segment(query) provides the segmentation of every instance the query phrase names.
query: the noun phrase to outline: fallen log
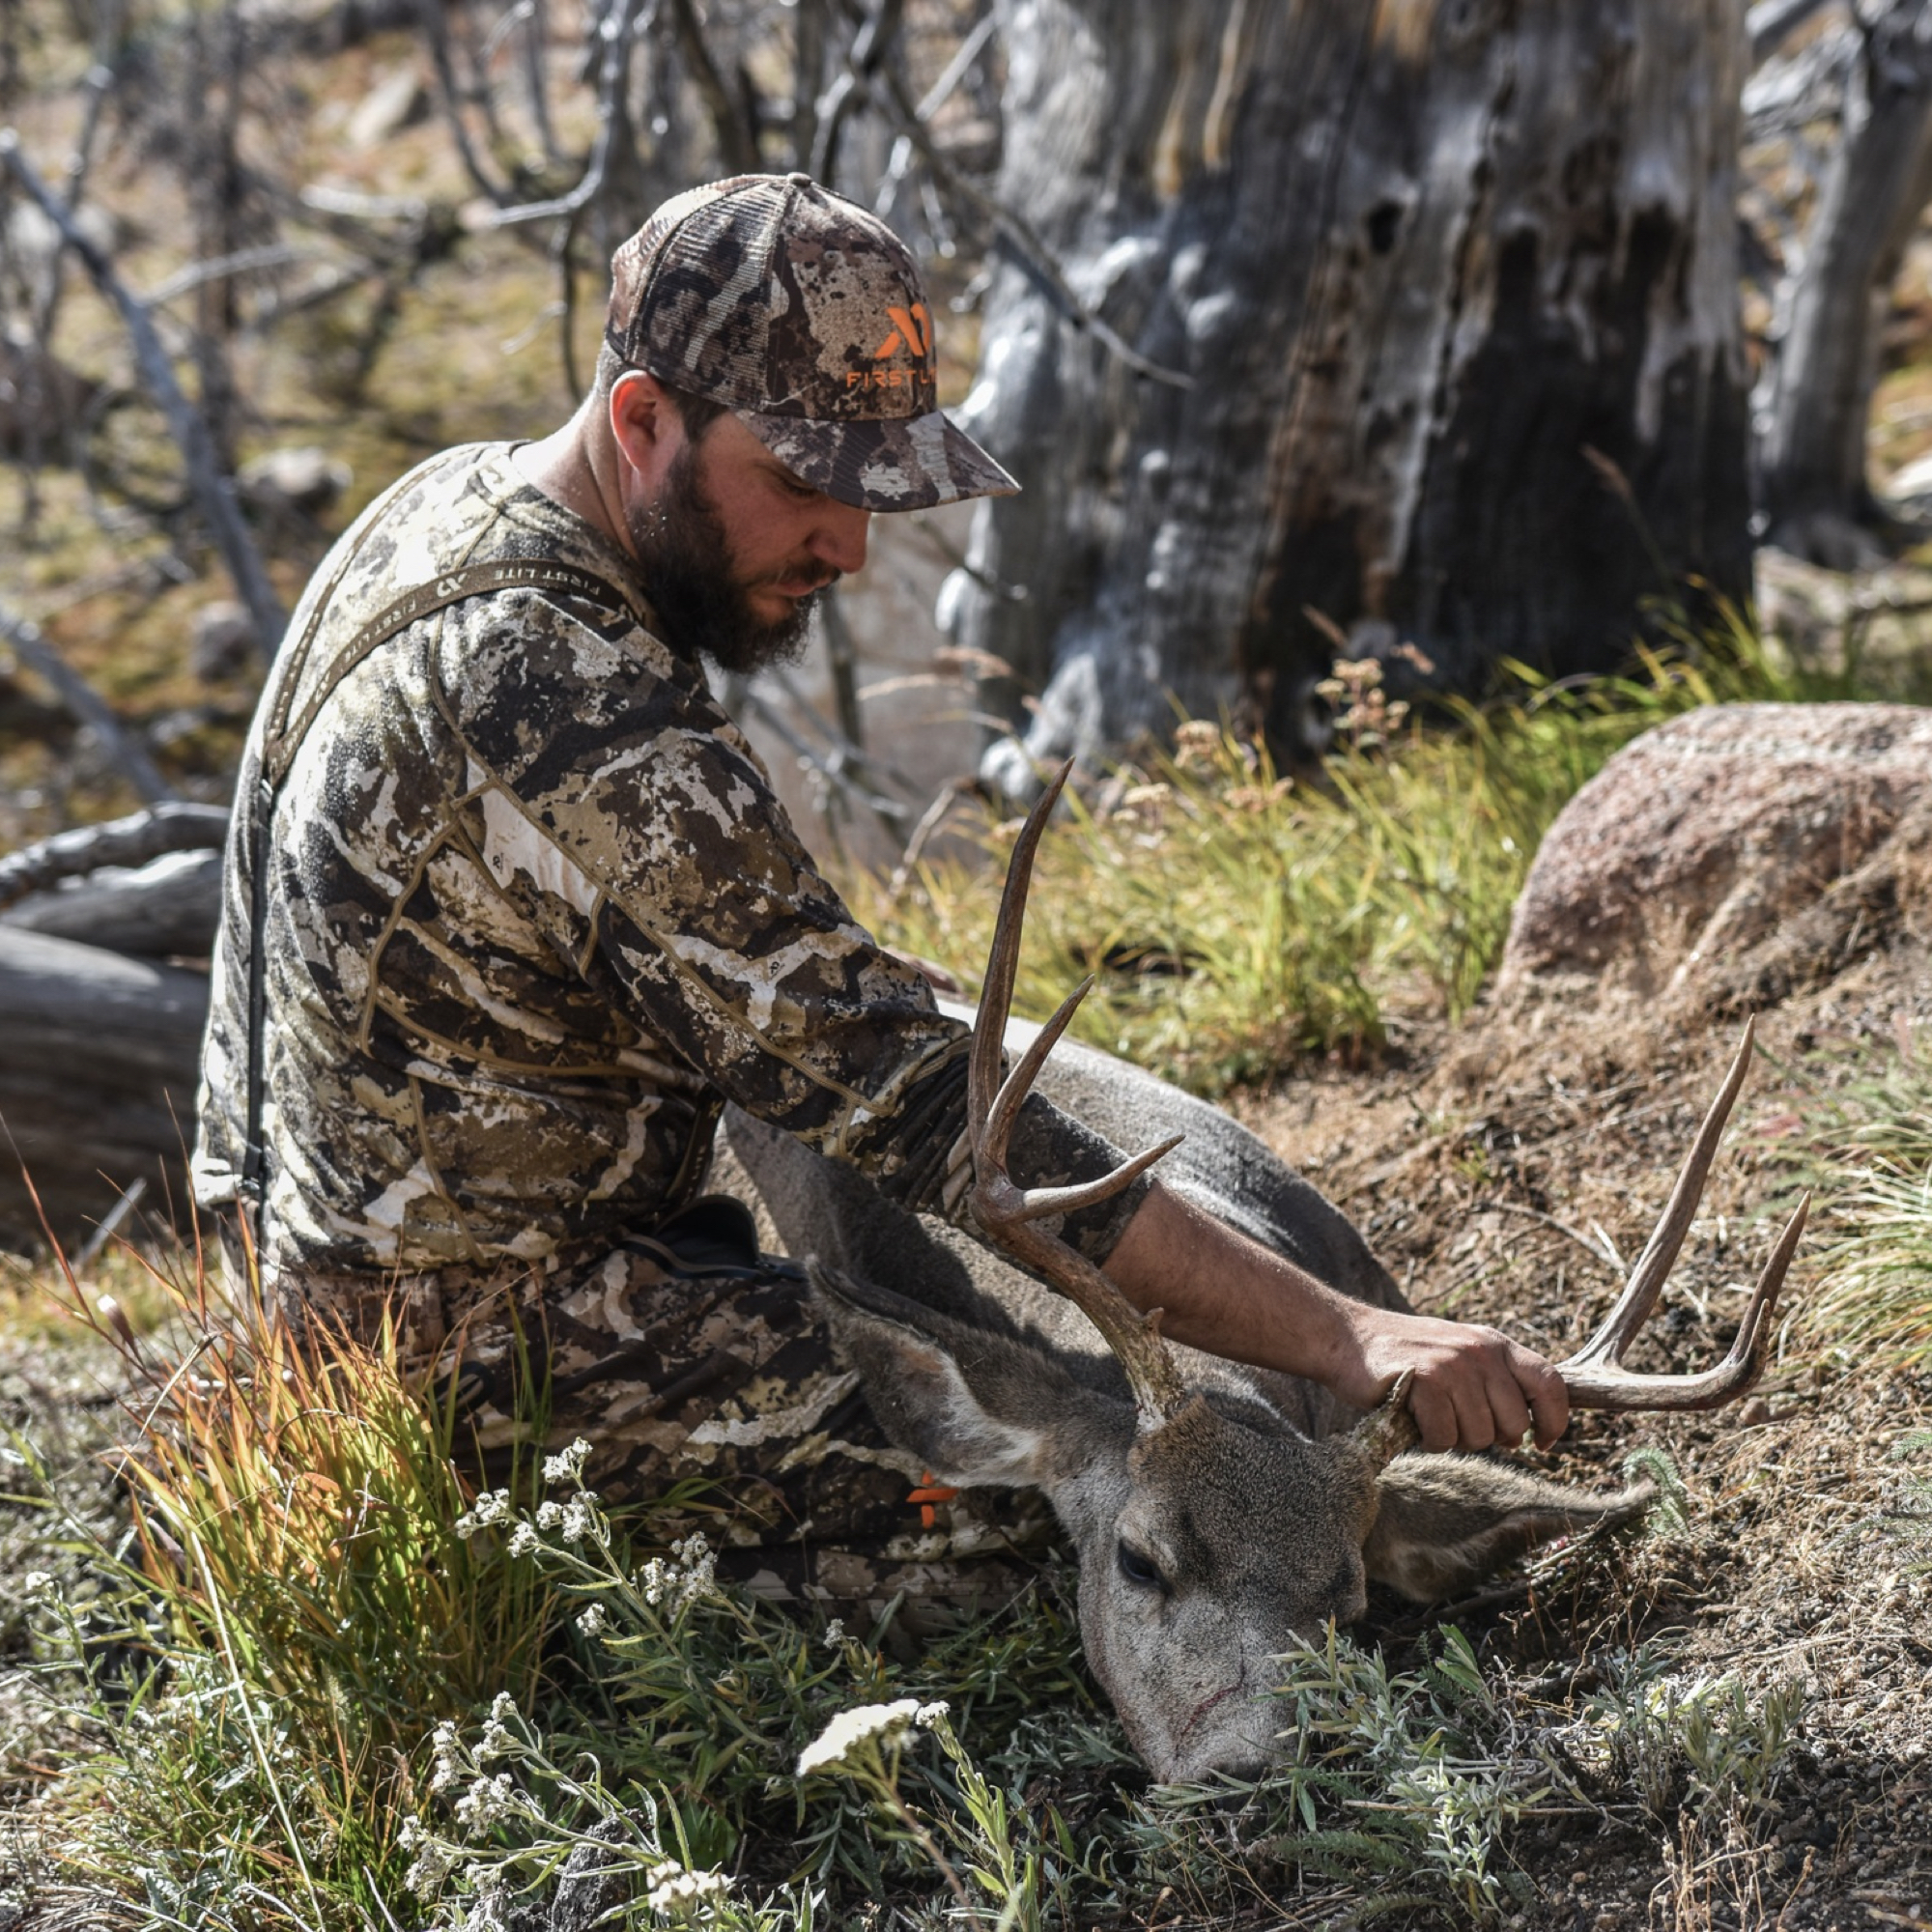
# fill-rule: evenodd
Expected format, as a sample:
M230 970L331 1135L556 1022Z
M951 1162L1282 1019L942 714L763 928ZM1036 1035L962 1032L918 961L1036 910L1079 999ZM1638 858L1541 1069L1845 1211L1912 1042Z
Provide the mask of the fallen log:
M30 1175L49 1223L62 1243L77 1244L133 1180L147 1179L154 1199L186 1209L184 1151L192 1139L199 1058L210 986L205 975L0 923L0 1234L16 1245L33 1242L42 1233L24 1175Z
M111 866L29 895L0 915L0 923L144 958L207 957L220 917L222 856L218 850L172 852L135 869Z
M138 867L165 854L198 850L219 850L225 840L229 812L222 807L171 801L102 824L75 828L52 836L0 859L0 910L104 867Z

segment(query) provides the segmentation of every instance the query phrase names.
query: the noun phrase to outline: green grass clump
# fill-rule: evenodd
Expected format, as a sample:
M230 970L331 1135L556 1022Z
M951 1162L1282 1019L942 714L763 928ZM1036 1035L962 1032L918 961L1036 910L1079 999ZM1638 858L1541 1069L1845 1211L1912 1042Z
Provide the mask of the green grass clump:
M1816 1070L1841 1077L1813 1095L1816 1145L1800 1165L1826 1207L1830 1242L1821 1258L1822 1277L1801 1319L1807 1337L1858 1360L1887 1359L1901 1366L1922 1367L1932 1359L1932 1059L1907 1035L1897 1050L1864 1048L1849 1073L1815 1063Z
M1377 665L1339 665L1331 693L1340 713L1337 744L1317 773L1283 777L1258 749L1200 722L1181 725L1175 750L1051 824L1038 851L1016 1008L1041 1018L1089 972L1098 979L1074 1027L1090 1042L1206 1094L1272 1073L1301 1052L1375 1049L1406 1016L1463 1013L1501 953L1515 901L1541 838L1564 804L1627 742L1665 720L1710 702L1849 696L1844 680L1782 668L1740 619L1721 632L1643 656L1635 675L1553 685L1513 667L1509 692L1489 705L1459 704L1427 727L1383 697ZM997 894L984 868L952 863L923 865L896 888L862 875L847 881L856 913L890 944L943 961L964 979L980 973L990 939ZM985 842L1001 863L1016 828L993 826Z

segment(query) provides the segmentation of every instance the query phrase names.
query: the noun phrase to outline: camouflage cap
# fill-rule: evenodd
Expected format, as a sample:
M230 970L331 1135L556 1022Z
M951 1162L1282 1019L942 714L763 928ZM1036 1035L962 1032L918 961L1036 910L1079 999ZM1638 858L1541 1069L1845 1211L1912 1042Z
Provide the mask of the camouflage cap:
M795 474L841 502L874 511L905 510L1018 489L1011 477L937 409L933 324L917 267L903 243L872 213L800 173L784 177L746 175L690 190L664 204L614 254L607 339L617 355L673 386L724 405Z

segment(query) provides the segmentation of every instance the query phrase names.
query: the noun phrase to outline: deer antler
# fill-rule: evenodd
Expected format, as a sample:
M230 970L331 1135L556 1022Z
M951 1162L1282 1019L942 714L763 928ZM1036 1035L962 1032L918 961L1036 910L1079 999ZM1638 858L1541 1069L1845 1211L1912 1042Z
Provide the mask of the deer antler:
M1073 1186L1026 1189L1012 1181L1006 1167L1010 1131L1037 1075L1094 980L1089 975L1045 1025L1002 1084L1003 1037L1015 983L1026 899L1038 839L1073 766L1069 758L1033 808L1010 858L971 1043L968 1073L968 1135L975 1172L973 1207L978 1225L996 1245L1068 1297L1094 1323L1120 1360L1132 1387L1143 1432L1171 1418L1186 1401L1185 1385L1158 1328L1160 1309L1142 1315L1097 1265L1037 1225L1039 1221L1111 1198L1180 1143L1179 1133L1137 1155L1097 1180Z
M1691 1375L1642 1375L1623 1369L1620 1358L1652 1313L1691 1223L1725 1123L1749 1067L1755 1021L1747 1021L1730 1068L1685 1160L1671 1195L1615 1305L1586 1344L1558 1366L1574 1406L1619 1410L1696 1410L1719 1406L1746 1394L1759 1378L1770 1344L1771 1317L1809 1212L1808 1193L1791 1216L1761 1273L1726 1357L1711 1369Z

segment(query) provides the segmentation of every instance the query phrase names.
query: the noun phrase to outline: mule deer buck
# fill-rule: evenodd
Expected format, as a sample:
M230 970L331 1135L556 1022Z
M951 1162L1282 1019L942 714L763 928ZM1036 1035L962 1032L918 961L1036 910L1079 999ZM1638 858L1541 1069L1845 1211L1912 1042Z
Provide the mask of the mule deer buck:
M1040 1225L1083 1198L1122 1187L1158 1158L1169 1186L1351 1297L1396 1311L1408 1305L1353 1226L1229 1117L1130 1065L1073 1044L1049 1060L1086 986L1041 1029L1007 1024L1033 856L1065 772L1036 807L1011 859L971 1051L969 1107L977 1221L1017 1267L949 1228L899 1210L848 1171L738 1114L726 1130L793 1255L809 1255L818 1301L887 1435L948 1486L1029 1486L1043 1491L1079 1555L1079 1617L1087 1656L1146 1764L1166 1781L1260 1766L1272 1752L1269 1661L1299 1635L1362 1615L1369 1577L1422 1602L1446 1596L1537 1542L1642 1512L1650 1485L1596 1495L1560 1487L1498 1457L1416 1454L1406 1375L1366 1416L1313 1383L1173 1347L1100 1271ZM1727 1357L1702 1374L1638 1376L1620 1357L1652 1311L1687 1233L1752 1048L1749 1027L1649 1241L1613 1308L1587 1344L1559 1367L1575 1406L1631 1410L1709 1408L1742 1397L1762 1370L1776 1300L1806 1218L1801 1203L1757 1282ZM1021 1189L1005 1172L1006 1140L1034 1083L1118 1146L1151 1132L1163 1139L1091 1190ZM1002 1085L1003 1045L1021 1055Z

